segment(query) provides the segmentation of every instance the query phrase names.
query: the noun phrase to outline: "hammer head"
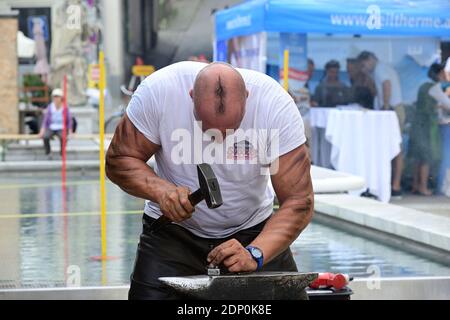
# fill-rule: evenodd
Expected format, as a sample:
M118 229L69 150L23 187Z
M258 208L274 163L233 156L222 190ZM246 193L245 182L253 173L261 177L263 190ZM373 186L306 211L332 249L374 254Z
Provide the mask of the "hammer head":
M223 203L220 188L216 177L210 165L205 163L197 165L197 169L200 189L208 207L212 209L215 208L220 207Z

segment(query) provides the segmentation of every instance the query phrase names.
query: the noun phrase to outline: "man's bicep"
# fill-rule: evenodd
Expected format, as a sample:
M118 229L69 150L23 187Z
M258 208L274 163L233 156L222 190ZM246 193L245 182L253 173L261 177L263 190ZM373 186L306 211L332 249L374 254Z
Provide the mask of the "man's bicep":
M115 132L108 151L108 156L113 157L131 157L139 159L146 162L159 150L160 146L152 142L148 139L135 127L126 114L125 114L118 125Z
M272 184L278 199L281 205L287 198L292 196L309 197L312 193L312 185L310 173L310 160L307 146L304 144L278 158L278 169L276 173L271 176Z

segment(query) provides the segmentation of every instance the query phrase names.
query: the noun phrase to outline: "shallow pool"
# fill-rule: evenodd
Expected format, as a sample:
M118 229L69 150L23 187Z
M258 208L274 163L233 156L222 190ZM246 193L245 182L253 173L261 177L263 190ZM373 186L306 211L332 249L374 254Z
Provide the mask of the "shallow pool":
M68 180L66 209L62 200L62 191L59 174L37 175L1 176L0 184L0 288L65 286L68 282L73 281L73 275L80 274L81 286L110 285L122 285L128 283L134 260L136 248L141 228L141 220L143 201L127 195L111 183L107 183L108 214L107 223L107 255L115 258L103 264L91 258L101 255L100 237L99 186L95 175L70 174ZM406 276L450 276L450 267L436 263L402 251L313 222L292 246L293 252L300 271L324 271L348 273L356 277L366 277L378 274L383 277Z

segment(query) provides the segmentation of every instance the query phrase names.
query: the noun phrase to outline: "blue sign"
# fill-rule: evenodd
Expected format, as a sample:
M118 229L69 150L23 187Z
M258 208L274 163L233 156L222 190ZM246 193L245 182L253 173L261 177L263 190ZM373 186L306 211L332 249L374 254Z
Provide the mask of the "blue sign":
M233 7L232 9L220 11L215 17L216 25L216 36L217 40L222 40L229 39L235 36L241 36L255 34L264 31L264 27L265 7L258 5L263 3L264 1L258 0L254 2L250 1L251 2L245 2L238 6L240 10L231 10L238 7Z
M47 41L49 40L49 26L47 16L30 16L27 18L28 32L28 37L34 39L34 27L39 27L35 25L38 24L42 29L44 40Z
M213 60L216 61L227 62L227 52L228 48L226 39L221 41L217 41L216 44L214 52L214 56Z
M244 35L261 32L322 33L368 34L377 35L403 35L448 37L450 33L450 0L418 0L414 1L400 0L395 1L381 0L373 0L369 1L355 0L338 1L332 0L305 0L301 1L287 0L254 0L217 12L216 17L216 39L222 40Z

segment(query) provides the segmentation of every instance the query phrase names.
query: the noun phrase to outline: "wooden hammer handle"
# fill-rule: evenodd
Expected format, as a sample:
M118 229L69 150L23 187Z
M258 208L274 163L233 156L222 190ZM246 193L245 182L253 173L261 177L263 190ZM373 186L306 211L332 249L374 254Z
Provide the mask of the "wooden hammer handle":
M157 220L152 223L151 227L151 231L154 232L172 222L169 218L163 215L161 215ZM200 188L198 190L188 196L189 201L191 202L192 206L195 206L204 199L204 198Z

